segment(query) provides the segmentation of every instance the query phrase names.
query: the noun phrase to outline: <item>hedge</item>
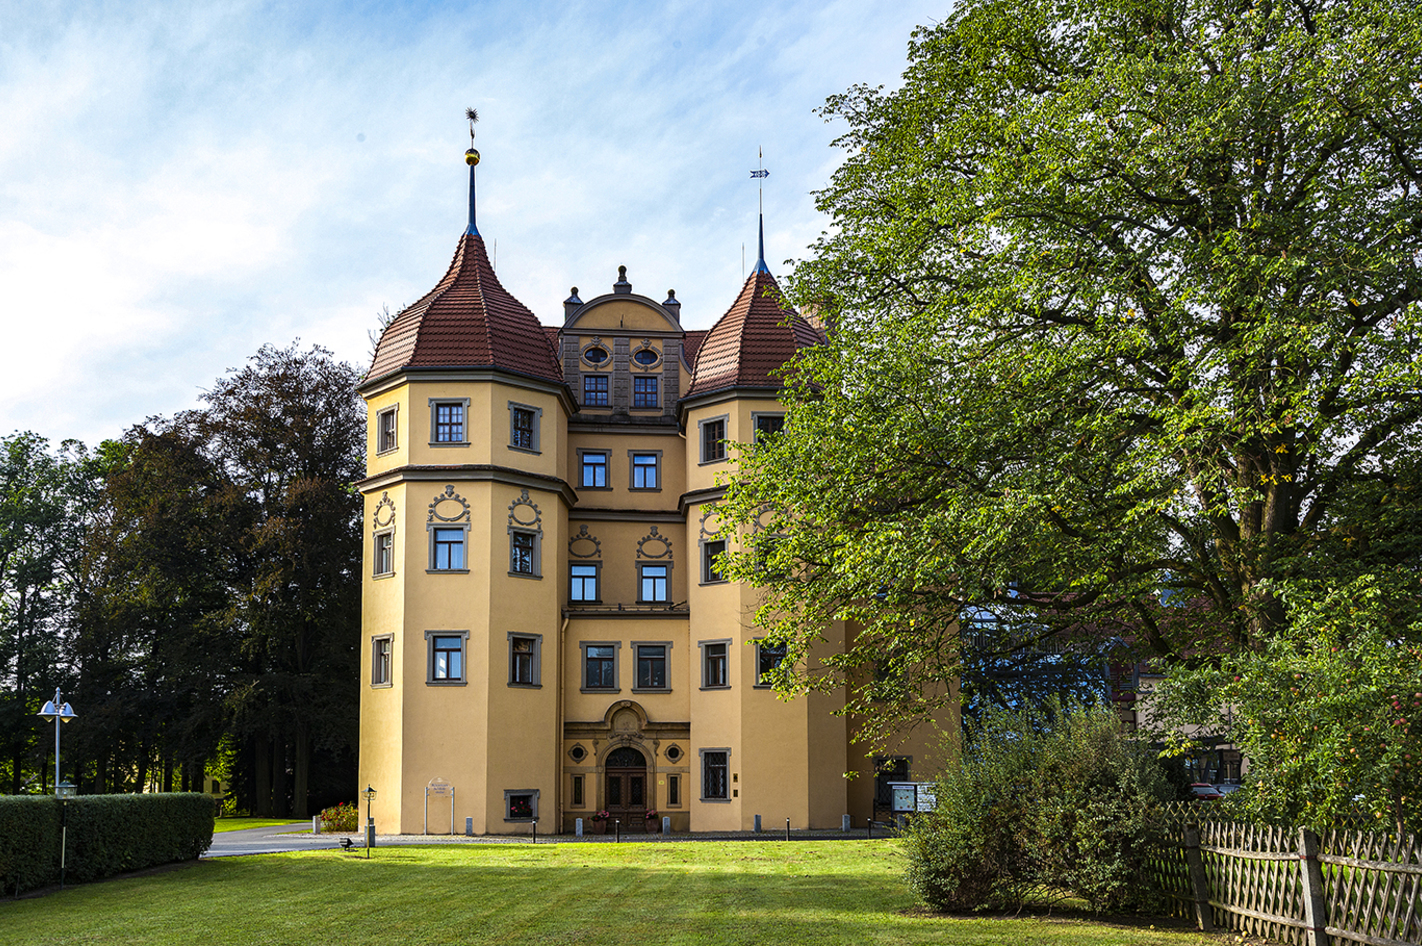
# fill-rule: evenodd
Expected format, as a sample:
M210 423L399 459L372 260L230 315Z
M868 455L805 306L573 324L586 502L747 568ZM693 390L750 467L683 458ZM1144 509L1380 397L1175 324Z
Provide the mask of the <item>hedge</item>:
M211 845L216 807L212 796L201 793L76 796L67 800L66 882L88 882L121 873L198 858ZM59 882L62 801L51 796L0 796L0 892L8 895Z

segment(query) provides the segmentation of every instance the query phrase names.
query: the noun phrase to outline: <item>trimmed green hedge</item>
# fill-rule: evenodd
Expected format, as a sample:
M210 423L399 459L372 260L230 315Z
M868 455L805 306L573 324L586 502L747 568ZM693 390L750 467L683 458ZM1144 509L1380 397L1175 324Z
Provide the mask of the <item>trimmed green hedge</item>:
M199 793L78 796L67 800L66 882L81 883L135 870L197 858L211 846L216 805L211 795ZM0 796L0 893L9 895L60 881L61 801L51 796Z

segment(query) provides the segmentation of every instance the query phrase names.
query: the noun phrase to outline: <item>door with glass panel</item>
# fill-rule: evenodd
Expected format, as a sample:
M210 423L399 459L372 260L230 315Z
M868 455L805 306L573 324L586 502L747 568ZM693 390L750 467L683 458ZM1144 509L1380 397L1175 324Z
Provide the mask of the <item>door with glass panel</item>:
M613 751L607 758L605 765L605 806L611 818L620 821L622 833L645 832L645 815L648 807L646 762L644 756L637 750L631 747L623 747Z

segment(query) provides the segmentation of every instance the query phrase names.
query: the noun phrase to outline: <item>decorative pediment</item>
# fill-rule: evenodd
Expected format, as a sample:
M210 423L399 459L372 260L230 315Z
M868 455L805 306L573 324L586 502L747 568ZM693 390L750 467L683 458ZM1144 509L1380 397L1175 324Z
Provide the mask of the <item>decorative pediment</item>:
M456 493L453 485L447 485L442 493L435 498L429 505L429 522L469 522L471 518L471 508L468 502L461 496Z
M652 525L649 534L638 540L637 558L644 558L657 559L670 558L672 554L672 545L668 538L660 534L657 526Z
M541 512L537 504L531 501L528 489L523 489L519 498L510 504L508 508L508 526L510 530L516 529L532 531L541 534Z
M699 532L702 539L714 538L720 534L721 524L713 504L705 504L699 523Z
M387 492L383 492L372 514L372 521L373 529L378 530L390 529L394 526L396 515L396 507Z
M588 526L585 524L580 526L578 533L569 539L569 554L573 557L586 559L601 558L600 540L596 537L589 533Z

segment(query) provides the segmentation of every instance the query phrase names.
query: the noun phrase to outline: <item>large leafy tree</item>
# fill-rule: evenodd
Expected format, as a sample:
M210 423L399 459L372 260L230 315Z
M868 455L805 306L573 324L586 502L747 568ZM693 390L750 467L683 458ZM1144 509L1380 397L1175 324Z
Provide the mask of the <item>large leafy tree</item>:
M857 87L828 101L826 118L845 121L844 162L818 200L835 224L793 276L792 294L833 324L830 340L787 373L792 410L783 437L748 452L724 506L750 548L732 567L769 591L760 621L801 648L837 619L863 629L826 679L857 682L852 708L876 719L918 716L958 659L957 623L966 606L1030 611L1032 634L1123 641L1171 663L1266 649L1292 626L1290 587L1398 566L1414 591L1422 539L1415 525L1422 381L1416 356L1422 317L1422 18L1407 0L969 0L940 25L916 31L900 89Z

